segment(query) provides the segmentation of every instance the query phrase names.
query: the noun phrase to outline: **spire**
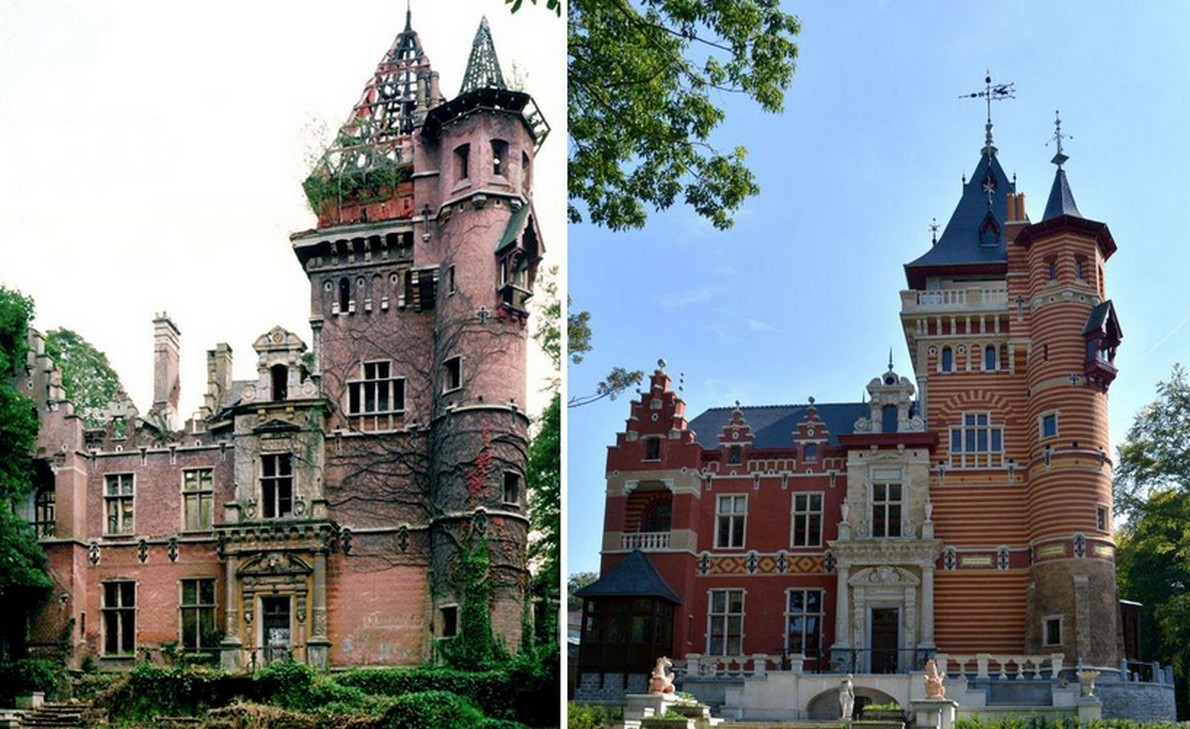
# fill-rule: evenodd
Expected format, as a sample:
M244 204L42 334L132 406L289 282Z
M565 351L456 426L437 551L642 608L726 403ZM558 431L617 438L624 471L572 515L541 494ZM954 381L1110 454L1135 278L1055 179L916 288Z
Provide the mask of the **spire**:
M459 95L479 89L488 88L503 89L507 88L499 65L487 18L483 17L474 39L461 90Z
M981 151L987 157L995 156L997 150L993 143L993 126L991 116L991 101L996 100L1003 100L1015 97L1014 83L998 84L993 84L989 71L985 77L985 90L980 92L973 92L962 96L959 98L983 98L987 106L987 118L985 128L985 145Z
M1056 144L1056 153L1051 161L1057 168L1054 180L1042 219L1044 221L1064 215L1069 215L1075 217L1082 217L1077 207L1064 170L1063 165L1069 158L1063 151L1062 145L1063 139L1073 138L1062 133L1059 112L1055 111L1055 127L1054 140Z

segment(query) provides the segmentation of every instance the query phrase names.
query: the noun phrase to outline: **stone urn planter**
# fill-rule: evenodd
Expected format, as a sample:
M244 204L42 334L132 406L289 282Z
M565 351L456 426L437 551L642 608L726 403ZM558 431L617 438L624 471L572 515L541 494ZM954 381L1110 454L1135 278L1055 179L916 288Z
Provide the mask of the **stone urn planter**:
M882 708L875 709L864 707L861 711L860 720L865 721L896 722L906 722L906 713L904 709L898 708L894 709Z

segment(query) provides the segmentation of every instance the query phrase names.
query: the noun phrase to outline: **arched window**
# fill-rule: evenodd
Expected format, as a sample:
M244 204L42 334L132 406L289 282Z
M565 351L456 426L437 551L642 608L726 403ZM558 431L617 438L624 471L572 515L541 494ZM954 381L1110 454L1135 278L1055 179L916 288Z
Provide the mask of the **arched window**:
M997 369L997 348L993 345L988 344L985 348L984 367L985 371L993 371Z
M282 401L287 399L288 366L282 364L277 364L270 367L272 390L272 401Z
M503 140L493 139L491 142L492 164L492 176L506 176L508 163L507 159L508 151L508 143Z
M954 368L953 351L951 347L947 346L942 348L941 355L941 372L952 372Z
M456 181L461 181L469 178L469 153L470 151L469 144L462 144L454 150L456 171Z
M1048 277L1050 281L1056 281L1058 277L1058 269L1056 259L1052 258L1047 259L1048 271Z

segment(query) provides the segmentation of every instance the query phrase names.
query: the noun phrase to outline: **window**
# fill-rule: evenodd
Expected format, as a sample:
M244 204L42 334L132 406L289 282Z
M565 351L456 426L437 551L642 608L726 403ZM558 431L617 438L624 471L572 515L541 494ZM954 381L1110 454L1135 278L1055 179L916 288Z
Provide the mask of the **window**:
M747 495L720 495L717 500L717 519L716 548L742 548L744 544L744 536L747 506Z
M453 264L448 267L448 295L452 295L456 293L457 290L456 285L456 270Z
M953 351L951 347L947 346L942 348L941 355L941 372L952 372L954 368Z
M37 538L51 538L55 536L56 527L55 514L55 489L51 486L40 488L36 493L34 505L34 516L33 527Z
M1052 438L1058 436L1058 416L1057 412L1051 412L1041 415L1040 434L1040 438Z
M291 516L293 512L293 478L291 454L267 454L262 457L262 473L261 484L263 499L263 517L268 518L279 518Z
M353 416L366 415L378 415L404 411L405 404L404 379L391 377L391 364L388 360L362 363L362 379L348 382L348 414Z
M1003 464L1003 426L990 424L990 416L987 412L963 414L962 426L950 428L950 458L952 467L997 467Z
M111 474L105 476L105 510L107 517L106 530L105 534L112 535L132 534L134 527L133 521L134 509L134 474Z
M344 277L339 280L338 287L338 302L340 312L345 314L349 312L350 304L350 284L348 278Z
M804 460L810 462L817 461L818 457L818 445L814 443L809 443L804 445L803 452L803 456Z
M1047 259L1048 273L1048 277L1050 281L1056 281L1058 277L1058 269L1056 259L1052 258Z
M271 395L274 402L287 400L288 368L285 364L277 364L270 367L271 383Z
M985 371L994 371L998 369L998 364L997 347L994 345L986 345L984 352L984 367Z
M649 438L645 440L645 455L644 459L653 461L660 460L661 442L661 438Z
M461 181L469 178L469 144L463 144L456 148L454 152L456 167L456 180Z
M441 637L452 637L458 634L458 605L449 605L440 608L441 626Z
M446 360L444 364L444 392L460 389L462 385L462 357L457 356Z
M884 484L878 483L872 485L872 537L901 537L902 484Z
M522 166L522 187L525 194L529 193L531 189L531 172L530 159L527 153L522 153L522 158L521 162Z
M672 512L672 502L667 499L655 499L646 508L642 517L640 532L667 532L671 530Z
M502 140L491 140L492 162L492 172L493 176L504 176L507 163L508 143Z
M103 582L103 653L107 656L133 656L135 649L136 583L131 581Z
M822 513L823 495L819 493L796 493L793 497L792 547L809 547L821 545L822 529Z
M215 629L215 579L182 579L181 584L182 593L179 607L182 633L181 640L184 649L194 651L216 649L218 642Z
M886 405L882 407L881 415L882 413L881 433L896 433L898 428L899 411L897 405Z
M504 503L514 505L519 504L520 492L520 475L514 472L505 471L503 475L503 499Z
M1074 260L1074 266L1075 278L1080 281L1084 280L1084 267L1085 259L1080 256L1076 256Z
M710 590L709 595L708 628L708 645L707 654L712 655L742 655L742 634L744 603L744 590Z
M187 531L194 531L211 529L213 521L213 469L208 469L183 470L183 528Z
M742 448L739 446L731 446L728 451L728 465L740 465L742 462Z
M1062 618L1059 616L1050 616L1043 619L1043 646L1061 645L1062 641Z
M787 592L788 596L786 616L787 622L787 652L792 655L800 654L809 659L821 658L822 630L824 619L822 590L804 590L794 589Z
M1104 505L1096 505L1096 529L1099 531L1109 531L1109 509Z

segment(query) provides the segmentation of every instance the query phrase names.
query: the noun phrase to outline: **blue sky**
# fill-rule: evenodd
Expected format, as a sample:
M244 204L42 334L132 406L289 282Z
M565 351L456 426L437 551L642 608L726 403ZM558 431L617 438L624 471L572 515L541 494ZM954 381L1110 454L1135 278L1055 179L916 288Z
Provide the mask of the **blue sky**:
M645 230L615 234L587 224L569 227L569 292L577 307L591 311L594 351L567 373L569 394L588 393L614 364L649 371L662 356L675 380L683 372L688 416L738 400L745 405L858 401L867 382L885 368L891 346L896 369L908 374L908 358L898 317L904 265L929 249L931 218L944 226L959 199L961 176L973 172L984 140L985 105L959 96L982 89L986 69L996 81L1016 83L1016 99L994 103L995 141L1003 167L1027 196L1028 215L1039 220L1054 176L1052 135L1055 110L1061 110L1069 181L1082 215L1108 224L1120 249L1106 265L1108 296L1114 300L1124 333L1110 398L1112 439L1120 444L1138 409L1155 398L1155 386L1178 362L1190 363L1190 298L1183 297L1190 255L1180 223L1190 185L1190 136L1184 132L1190 97L1190 5L1169 1L1123 5L1105 2L816 2L786 4L802 20L798 69L782 116L765 115L734 97L722 97L730 116L715 138L723 148L743 144L763 191L743 208L732 231L718 232L682 208L654 215ZM606 448L625 425L629 404L623 398L567 411L567 568L570 573L598 569Z

